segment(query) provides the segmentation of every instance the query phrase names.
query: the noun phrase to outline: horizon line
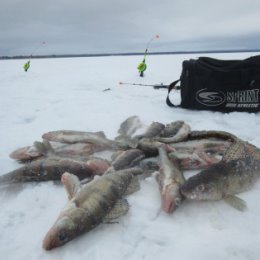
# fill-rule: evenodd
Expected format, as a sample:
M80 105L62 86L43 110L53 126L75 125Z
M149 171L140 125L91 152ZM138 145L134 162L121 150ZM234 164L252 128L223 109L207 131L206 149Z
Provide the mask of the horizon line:
M118 52L120 53L105 53L83 54L57 54L35 55L26 55L4 56L0 56L0 60L15 59L35 59L54 58L58 58L89 57L95 57L116 56L131 56L144 55L144 53L142 52L138 52L124 53ZM260 49L232 49L228 50L209 50L187 51L174 51L154 52L150 52L147 54L152 55L169 55L188 54L197 54L202 53L200 54L209 53L234 53L255 52L260 52Z

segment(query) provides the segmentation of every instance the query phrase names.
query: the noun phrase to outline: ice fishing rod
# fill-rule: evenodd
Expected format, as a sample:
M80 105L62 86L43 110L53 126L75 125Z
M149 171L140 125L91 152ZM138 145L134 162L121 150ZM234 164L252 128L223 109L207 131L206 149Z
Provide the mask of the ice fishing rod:
M168 89L168 85L164 85L163 83L159 84L149 84L133 83L123 82L119 82L119 85L127 85L142 86L150 86L154 88L155 89L159 89L163 88L164 89Z
M29 57L29 60L25 63L23 67L25 72L27 72L30 67L30 61L32 57L32 55L44 45L47 43L44 41L39 44L41 45L37 45L37 46L32 52Z
M47 43L44 41L42 42L38 45L37 46L32 52L30 55L31 58L33 54L37 51L44 45Z
M148 49L152 41L156 39L159 39L159 35L158 34L156 35L152 38L150 39L146 46L145 53L146 55L148 51Z
M159 35L158 34L156 35L148 41L147 45L146 46L145 52L144 53L144 57L141 63L140 62L137 68L140 74L140 77L143 77L143 74L147 67L146 63L144 62L146 62L146 58L148 51L148 49L151 43L154 39L159 39Z

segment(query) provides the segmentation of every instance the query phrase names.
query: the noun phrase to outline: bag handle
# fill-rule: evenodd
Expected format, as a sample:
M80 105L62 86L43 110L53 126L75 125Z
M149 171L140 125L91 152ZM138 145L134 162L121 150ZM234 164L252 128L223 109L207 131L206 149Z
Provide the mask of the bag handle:
M179 79L171 83L168 87L168 94L166 100L166 104L171 107L179 107L179 105L175 105L170 101L169 96L170 92L174 89L176 88L176 84L181 80Z

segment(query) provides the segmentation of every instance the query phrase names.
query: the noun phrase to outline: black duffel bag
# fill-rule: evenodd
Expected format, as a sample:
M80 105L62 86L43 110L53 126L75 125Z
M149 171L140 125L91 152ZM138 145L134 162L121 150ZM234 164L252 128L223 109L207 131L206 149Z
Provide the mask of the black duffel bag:
M180 107L189 109L204 110L209 110L225 112L237 111L256 112L260 111L260 55L241 60L222 60L205 57L201 57L197 59L184 60L182 67L182 71L180 79L170 84L168 88L168 94L166 102L170 107ZM179 86L181 93L181 103L178 105L174 105L170 100L169 95L171 91ZM180 86L176 85L180 80Z

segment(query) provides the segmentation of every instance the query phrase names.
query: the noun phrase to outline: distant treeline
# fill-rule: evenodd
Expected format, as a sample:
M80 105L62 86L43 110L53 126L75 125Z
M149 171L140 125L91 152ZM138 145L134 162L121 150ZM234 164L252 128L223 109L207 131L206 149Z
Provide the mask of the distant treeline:
M88 57L93 57L114 56L126 56L143 55L143 53L135 52L133 53L110 53L90 54L71 54L51 55L40 55L26 56L22 55L14 56L0 56L0 60L17 59L34 59L55 58L67 58ZM214 50L194 51L185 51L165 52L149 52L149 55L169 55L188 54L197 54L218 53L231 53L252 52L260 52L260 49L255 49L249 50L243 49L241 50Z

